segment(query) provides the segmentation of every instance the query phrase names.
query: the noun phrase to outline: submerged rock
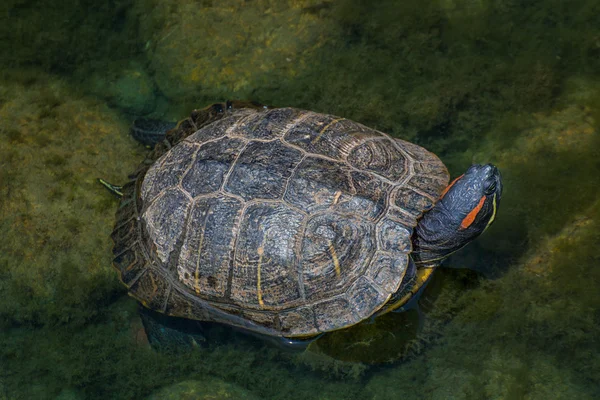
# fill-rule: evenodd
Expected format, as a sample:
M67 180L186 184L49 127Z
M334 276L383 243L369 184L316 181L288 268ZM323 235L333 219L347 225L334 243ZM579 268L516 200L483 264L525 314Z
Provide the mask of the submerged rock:
M572 221L574 216L583 212L596 200L598 193L597 178L600 174L600 165L597 161L599 156L600 136L594 110L587 101L573 102L573 95L567 95L567 104L561 103L553 110L530 114L506 115L502 123L489 134L486 143L475 155L469 154L474 160L492 160L502 172L506 187L501 213L496 224L479 242L484 248L491 249L507 261L523 255L546 237L555 235Z
M98 185L96 178L101 177L118 182L142 159L146 150L127 135L128 123L116 112L94 98L81 96L64 81L37 71L21 70L6 78L0 91L0 113L3 135L0 153L0 228L5 233L0 244L0 262L9 272L0 276L0 282L5 297L0 306L0 314L6 321L31 322L38 324L84 321L94 317L99 303L112 292L120 289L111 266L111 245L110 234L114 218L115 200Z
M258 397L246 390L233 384L214 378L207 377L201 380L189 380L165 387L159 390L150 396L147 400L186 400L190 399L199 400L223 400L230 399L235 400L239 399L254 400L258 400Z
M104 98L112 105L125 111L135 115L146 115L150 113L156 108L157 98L155 85L151 77L141 64L134 62L130 62L127 66L106 72L92 74L91 85L92 91L99 96Z
M142 35L145 39L147 56L155 73L155 79L161 91L169 98L175 101L203 96L207 98L222 99L234 93L236 98L248 98L253 89L264 86L277 87L282 80L292 79L311 65L311 54L325 43L327 27L320 13L328 7L315 7L312 0L256 0L249 6L244 2L229 0L214 2L201 2L186 0L173 3L154 0L141 0L137 5L145 17L141 21Z

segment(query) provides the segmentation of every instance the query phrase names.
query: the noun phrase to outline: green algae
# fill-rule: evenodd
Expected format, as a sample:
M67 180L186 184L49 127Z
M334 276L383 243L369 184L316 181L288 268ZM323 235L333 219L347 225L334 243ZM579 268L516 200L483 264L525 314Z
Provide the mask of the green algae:
M237 15L234 2L197 2L196 8L180 7L188 2L151 7L153 1L90 3L84 1L48 6L38 1L4 1L0 37L3 68L0 89L0 271L0 398L52 398L59 395L87 398L141 398L162 387L190 379L216 377L263 398L416 398L598 398L599 360L598 236L600 219L598 203L600 96L597 87L600 53L597 31L600 8L595 1L433 1L418 3L343 1L254 2L264 12L271 3L275 17L256 19L256 9ZM440 271L439 286L432 286L420 302L426 316L421 332L402 353L403 362L379 368L336 360L322 354L287 355L266 347L230 343L177 356L153 352L136 341L135 303L127 298L110 266L110 239L115 200L94 183L98 176L120 183L146 152L126 136L128 120L85 91L107 100L116 96L106 84L95 87L88 77L99 73L99 82L108 82L115 67L128 65L131 58L168 95L169 104L158 104L156 114L178 118L213 101L243 96L269 104L298 106L348 117L421 144L440 155L455 176L472 162L497 162L505 178L505 191L497 222L479 241L451 260L451 266L496 266L503 271L494 281L455 271ZM215 15L230 15L224 25L239 24L246 40L233 37L227 54L246 54L239 57L221 57L224 43L192 37L167 61L158 47L178 44L170 30L184 20L183 12L217 36ZM398 330L405 315L339 335L341 345L367 349L352 355L351 360L382 361L398 343L381 341L379 332ZM269 38L290 20L293 24L273 51L258 56L242 46ZM179 65L189 58L205 62L204 80L192 86L169 62ZM299 41L285 35L304 30L309 33Z
M175 385L167 387L155 393L147 399L152 400L158 400L162 399L169 400L175 400L196 399L200 400L223 399L257 399L259 398L233 385L218 381L214 380L190 381L181 382Z
M109 235L110 214L98 219L92 211L96 208L107 209L103 193L95 187L94 176L101 174L117 176L118 167L107 165L100 170L95 165L93 153L98 156L98 146L109 131L126 131L126 125L121 125L117 117L104 115L108 109L92 100L80 98L61 81L48 82L48 77L39 77L36 83L25 86L17 82L3 86L12 99L3 104L1 110L3 125L13 132L18 131L18 140L0 147L3 166L0 176L3 185L2 226L5 232L10 232L2 242L0 260L10 283L3 288L5 296L0 310L3 320L24 323L44 324L81 318L85 321L93 316L99 300L120 287L110 270L110 256L92 252L96 249L110 250L109 236L97 237L97 231ZM117 148L111 148L105 140L104 150L109 158L126 160L135 149L123 145L128 139L123 136L124 140L110 139ZM45 109L54 109L54 114L49 116ZM138 149L141 158L144 151Z

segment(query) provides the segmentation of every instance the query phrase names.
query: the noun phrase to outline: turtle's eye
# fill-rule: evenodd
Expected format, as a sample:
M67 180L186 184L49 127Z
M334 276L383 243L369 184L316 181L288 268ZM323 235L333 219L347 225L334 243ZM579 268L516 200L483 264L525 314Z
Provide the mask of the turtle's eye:
M496 183L494 180L488 187L485 192L486 196L487 195L493 194L496 189Z

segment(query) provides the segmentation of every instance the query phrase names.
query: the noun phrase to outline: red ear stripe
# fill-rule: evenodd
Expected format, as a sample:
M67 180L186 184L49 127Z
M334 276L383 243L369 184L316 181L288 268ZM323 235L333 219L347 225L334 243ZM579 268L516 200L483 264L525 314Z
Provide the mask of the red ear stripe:
M442 199L452 186L460 179L465 175L463 174L453 180L443 191L440 196L440 199Z
M483 195L476 207L472 209L462 221L460 227L460 229L467 229L474 221L484 204L487 196Z

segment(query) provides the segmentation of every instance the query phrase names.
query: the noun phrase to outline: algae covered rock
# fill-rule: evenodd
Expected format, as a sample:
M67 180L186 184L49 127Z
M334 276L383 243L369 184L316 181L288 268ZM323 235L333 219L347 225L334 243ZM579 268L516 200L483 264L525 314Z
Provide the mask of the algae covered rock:
M152 79L148 73L139 62L130 62L126 66L116 65L114 69L93 74L91 78L91 89L93 93L105 99L112 105L123 110L136 115L147 115L155 109L157 100L156 88Z
M259 400L256 396L244 389L233 384L214 378L206 378L199 380L189 380L165 387L159 390L150 396L147 400L224 400L229 399L234 400L238 399L253 400Z
M3 0L0 4L0 52L2 56L0 60L4 68L13 68L17 66L31 66L36 65L45 70L59 71L68 75L78 69L89 69L116 59L125 59L130 58L137 39L137 25L135 19L126 17L133 1L127 0L112 2L98 2L90 0L68 0L59 2L12 0Z
M490 137L489 155L494 153L506 179L502 214L493 234L483 236L490 246L506 247L506 251L517 257L499 279L480 281L479 286L452 299L444 298L447 287L435 304L437 314L455 307L454 317L438 329L439 336L420 356L374 377L365 388L375 399L422 398L424 392L431 399L509 398L530 399L592 399L598 396L598 385L590 385L600 373L600 363L594 351L600 344L596 311L600 308L597 286L600 274L596 244L600 241L600 192L593 177L598 177L598 129L592 110L584 105L571 103L551 111L523 116L498 130L510 134L511 146L502 147L503 136ZM528 238L528 248L519 256L516 239ZM422 388L417 394L411 389L416 386Z
M130 171L147 151L127 135L127 123L105 105L89 97L82 97L65 82L37 71L20 71L4 75L0 95L0 118L2 122L3 140L0 151L0 229L5 233L0 244L0 284L4 293L0 313L8 321L34 321L39 324L55 321L82 321L93 317L97 312L98 304L104 302L108 293L120 289L111 266L110 237L115 201L95 182L98 176L118 182L124 178L123 167Z
M70 389L63 389L59 394L54 400L81 400L85 399L84 395L77 391L77 390L68 388Z
M455 317L437 331L440 337L419 356L373 376L366 385L366 391L372 399L421 399L426 392L429 399L508 399L597 399L597 385L590 385L600 373L600 362L594 350L600 345L600 333L594 311L600 308L596 282L600 279L595 243L600 241L600 200L581 213L573 216L556 235L548 236L513 265L507 274L500 279L482 282L481 286L452 299L440 297L436 303L437 313L454 305L458 310Z
M187 0L175 2L166 2L154 0L142 0L136 5L145 16L141 21L142 34L146 41L147 57L150 61L158 87L170 99L180 101L184 98L195 99L199 97L218 99L234 95L238 98L248 98L253 90L260 87L277 87L282 80L292 79L315 62L310 56L325 43L327 26L321 14L327 10L311 0L256 0L250 4L233 0L202 2Z
M597 180L600 175L600 165L597 161L600 156L600 135L593 108L584 103L576 104L570 103L546 112L516 115L507 114L503 120L489 135L486 144L471 156L476 160L491 159L502 172L506 189L503 199L502 217L498 219L496 226L478 242L483 248L492 249L508 259L525 253L530 245L535 245L547 235L555 235L571 221L573 216L582 212L594 202L599 194Z

